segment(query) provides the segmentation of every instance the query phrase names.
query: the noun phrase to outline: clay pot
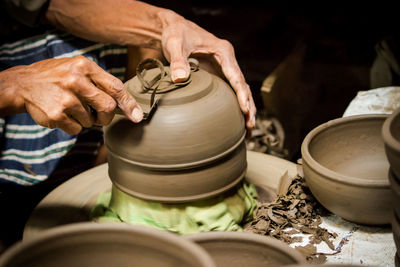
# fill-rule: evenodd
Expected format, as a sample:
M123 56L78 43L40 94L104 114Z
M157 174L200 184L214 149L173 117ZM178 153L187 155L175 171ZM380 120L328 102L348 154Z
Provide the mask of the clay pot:
M380 132L384 121L387 117L386 115L361 115L332 120L317 127L310 132L303 141L301 148L303 163L303 168L306 181L311 191L316 198L325 208L347 220L362 224L378 225L389 224L392 211L390 187L387 175L389 167L385 154L383 142Z
M137 76L126 83L126 87L139 103L150 115L145 121L135 124L123 116L117 114L110 125L105 128L105 140L109 153L109 174L112 181L119 189L133 196L149 200L167 202L186 202L215 196L232 188L243 179L247 165L246 161L245 132L244 119L233 91L228 84L219 78L200 69L191 73L190 83L174 90L164 90L160 89L153 95L158 106L149 111L149 104L151 100L153 91L145 90ZM149 81L160 74L160 70L155 68L146 71L143 79ZM164 67L168 76L169 67Z
M392 205L397 216L400 217L400 181L395 175L391 169L389 172L389 179L391 187L392 195Z
M309 266L316 267L362 267L362 265L344 264L305 264L306 265L302 264L298 265L285 265L285 267L311 267Z
M145 227L138 227L121 224L110 224L80 223L55 228L43 232L37 237L15 244L0 257L0 267L32 266L51 267L55 266L62 267L78 266L93 267L120 266L118 267L139 266L181 266L212 267L216 265L204 249L194 243L167 232Z
M400 220L399 218L395 213L392 218L391 224L393 233L393 237L396 245L397 250L399 250L400 246Z
M395 259L395 266L398 267L400 266L400 257L399 253L400 249L400 222L399 218L395 213L392 220L392 224L393 238L395 242L397 251L396 250Z
M305 258L297 251L282 242L272 238L254 234L239 232L208 232L184 236L188 239L195 242L204 248L212 257L218 266L240 267L245 266L250 266L255 267L292 264L299 263L306 263Z
M400 175L400 108L392 113L386 120L383 125L382 130L382 135L384 142L385 146L385 150L387 158L391 166L391 168L398 178Z

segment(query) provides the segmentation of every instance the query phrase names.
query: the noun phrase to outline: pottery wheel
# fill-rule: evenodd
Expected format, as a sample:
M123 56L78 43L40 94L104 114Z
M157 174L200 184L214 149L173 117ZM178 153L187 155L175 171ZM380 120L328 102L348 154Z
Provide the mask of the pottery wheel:
M108 164L103 164L80 174L67 181L48 194L35 208L24 229L24 239L34 236L43 230L60 225L72 223L89 221L89 213L96 202L99 194L110 191L112 183L108 176ZM348 222L335 215L323 217L323 222L321 226L332 232L338 233L338 237L333 241L335 248L342 250L338 254L327 257L327 262L373 266L394 266L394 257L396 250L391 229L390 227L373 227L363 226ZM280 180L287 170L289 177L297 174L298 165L280 158L257 152L247 151L248 166L246 179L256 185L261 197L266 198L274 198ZM323 242L316 247L319 252L332 252Z
M35 235L40 231L57 226L72 223L89 221L89 213L96 203L99 194L110 191L112 184L108 174L108 164L103 164L82 173L72 178L59 186L51 192L36 206L25 227L23 238L25 239ZM287 170L289 175L293 176L297 174L297 169L296 164L280 158L256 152L248 151L247 154L248 168L246 176L247 180L253 183L260 189L261 197L265 198L274 197L280 179Z

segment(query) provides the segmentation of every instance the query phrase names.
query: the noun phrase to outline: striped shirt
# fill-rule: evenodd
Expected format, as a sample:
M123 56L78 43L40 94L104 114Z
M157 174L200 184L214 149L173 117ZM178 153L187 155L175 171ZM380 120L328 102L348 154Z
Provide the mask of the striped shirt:
M47 179L58 167L62 158L69 158L79 160L80 155L92 155L96 154L103 141L103 136L101 128L84 129L79 135L69 135L60 129L49 129L36 124L28 113L23 113L0 118L0 183L14 183L25 186L36 184ZM95 43L81 39L67 33L51 30L46 33L21 40L0 45L0 71L19 65L27 65L44 59L53 58L73 57L82 55L92 60L105 70L122 80L125 72L127 53L127 48L114 45Z

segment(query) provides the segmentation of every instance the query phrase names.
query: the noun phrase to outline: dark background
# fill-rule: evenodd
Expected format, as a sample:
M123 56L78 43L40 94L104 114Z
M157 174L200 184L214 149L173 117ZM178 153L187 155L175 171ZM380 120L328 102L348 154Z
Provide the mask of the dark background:
M238 62L252 90L258 110L267 110L269 115L277 117L284 126L287 138L285 146L289 149L288 158L294 160L298 158L301 141L312 128L330 119L341 117L345 109L358 91L371 89L370 70L376 56L375 46L379 41L397 34L400 30L399 10L392 4L374 1L358 3L321 1L317 2L298 1L294 3L278 1L182 1L145 1L154 5L171 9L191 20L220 38L227 39L234 45ZM268 107L264 106L260 90L263 81L288 55L293 54L299 58L297 65L291 63L283 75L278 94L272 95Z

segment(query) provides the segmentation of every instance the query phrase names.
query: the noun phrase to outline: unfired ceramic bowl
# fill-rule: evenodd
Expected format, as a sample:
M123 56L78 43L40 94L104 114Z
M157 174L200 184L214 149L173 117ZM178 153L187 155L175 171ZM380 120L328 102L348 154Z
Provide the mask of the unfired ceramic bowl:
M78 223L54 228L43 232L36 237L19 243L13 246L0 256L0 267L36 266L45 267L69 267L73 266L100 267L116 266L120 267L137 266L168 266L172 267L179 266L213 267L215 265L212 259L205 250L196 244L173 234L167 232L145 227L139 227L121 224Z
M285 265L285 267L362 267L362 265L344 264L301 264L297 265ZM274 266L272 267L276 267L278 266Z
M277 265L298 264L306 262L304 257L297 251L282 242L272 238L250 233L238 232L208 232L185 236L188 239L195 242L207 250L218 266L223 267L227 266L232 267L239 267L246 266L259 267Z
M345 264L301 264L297 265L285 265L285 267L362 267L361 265ZM278 266L274 266L272 267L276 267Z
M392 113L386 120L383 125L382 130L382 135L384 142L386 155L393 171L397 177L400 177L400 108Z
M246 162L245 131L244 120L235 95L231 87L221 79L200 69L191 73L189 84L175 90L157 91L154 97L159 100L156 108L151 111L149 118L137 124L120 115L116 115L111 124L105 128L105 140L109 153L109 175L115 185L121 190L133 196L153 201L172 202L186 202L215 196L233 187L243 179L247 166ZM136 76L125 84L127 89L136 99L141 106L148 107L152 96L152 91L145 91ZM157 69L149 69L144 76L144 80L151 80L161 72ZM169 69L164 67L168 74Z
M361 224L378 225L389 224L392 211L390 187L388 177L389 164L386 158L381 133L382 124L388 115L361 115L336 119L323 124L312 130L303 141L301 148L303 163L303 168L306 181L316 199L326 208L337 215L347 220Z
M398 252L400 248L400 220L399 218L395 213L392 218L391 224L393 233L393 236L396 246Z
M391 187L392 195L392 205L397 216L400 217L400 180L399 180L391 169L389 172L389 179Z

